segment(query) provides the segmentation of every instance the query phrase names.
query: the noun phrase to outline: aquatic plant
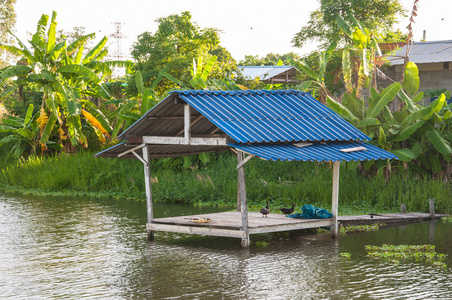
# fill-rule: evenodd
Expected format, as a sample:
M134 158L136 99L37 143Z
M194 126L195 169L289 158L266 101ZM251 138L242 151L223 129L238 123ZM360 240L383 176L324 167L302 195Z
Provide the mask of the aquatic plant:
M385 259L394 263L399 263L400 260L413 260L417 262L424 262L429 263L435 266L444 268L448 266L443 262L447 256L444 254L440 254L435 251L435 246L430 244L426 245L389 245L385 244L381 246L366 245L365 248L368 252L368 256L378 259Z
M268 246L269 244L268 242L262 241L257 241L252 243L254 244L258 247L260 247L264 248Z
M342 234L346 234L352 232L364 232L377 231L381 228L380 227L387 225L384 223L373 223L375 224L363 225L352 225L341 227L339 229L339 233Z
M316 228L316 233L319 234L324 234L332 232L330 231L332 230L322 228L318 228L317 230Z
M340 256L346 258L350 258L351 256L351 254L347 252L346 252L339 253Z
M447 217L443 217L441 218L442 222L447 223L452 223L452 216L445 216Z

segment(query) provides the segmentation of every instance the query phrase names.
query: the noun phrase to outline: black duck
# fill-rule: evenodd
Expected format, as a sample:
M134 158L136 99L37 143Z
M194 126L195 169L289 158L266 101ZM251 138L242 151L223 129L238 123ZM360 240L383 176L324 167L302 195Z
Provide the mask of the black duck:
M293 213L294 209L296 205L297 204L293 204L291 208L285 207L281 208L280 211L284 213L286 215Z
M263 217L267 217L267 216L269 213L269 203L267 200L267 204L266 207L261 209L260 212L263 216Z

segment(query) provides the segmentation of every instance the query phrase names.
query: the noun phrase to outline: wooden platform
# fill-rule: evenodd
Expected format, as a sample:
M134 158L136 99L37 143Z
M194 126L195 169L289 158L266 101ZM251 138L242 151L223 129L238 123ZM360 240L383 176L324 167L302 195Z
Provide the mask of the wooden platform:
M147 224L147 231L162 231L204 235L221 236L241 238L245 237L245 232L241 230L242 226L241 212L234 211L228 212L187 216L160 218L154 219L152 223ZM266 218L257 212L248 212L248 226L249 234L267 233L274 232L316 228L329 227L332 225L333 219L295 219L287 217L281 214L269 214ZM401 223L421 221L432 219L429 213L400 213L398 214L378 214L351 216L339 216L338 219L339 226L378 223ZM191 218L201 217L211 219L211 223L192 223ZM435 218L439 218L444 215L435 215Z

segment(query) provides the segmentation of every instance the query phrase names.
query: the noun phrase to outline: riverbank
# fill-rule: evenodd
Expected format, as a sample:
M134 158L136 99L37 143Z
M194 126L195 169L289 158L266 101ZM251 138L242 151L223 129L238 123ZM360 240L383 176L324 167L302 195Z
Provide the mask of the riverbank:
M42 195L105 197L139 200L145 200L144 180L142 164L136 160L96 159L91 152L81 152L75 155L61 155L53 157L31 157L13 162L3 162L1 166L0 185L3 190ZM394 175L387 181L381 173L369 180L359 175L351 166L343 162L340 177L340 214L392 213L400 211L400 206L403 202L410 212L428 212L428 199L435 198L437 213L452 213L452 186L441 181L429 178L420 178L412 174ZM273 207L285 206L295 203L299 205L310 204L320 207L330 208L331 202L331 185L332 171L329 163L297 162L268 162L257 159L253 159L246 164L247 195L251 211L258 211L268 200ZM211 155L211 162L205 165L199 163L186 170L174 160L159 160L151 162L154 201L159 202L185 203L201 206L219 206L232 207L236 204L237 190L236 157L229 153Z

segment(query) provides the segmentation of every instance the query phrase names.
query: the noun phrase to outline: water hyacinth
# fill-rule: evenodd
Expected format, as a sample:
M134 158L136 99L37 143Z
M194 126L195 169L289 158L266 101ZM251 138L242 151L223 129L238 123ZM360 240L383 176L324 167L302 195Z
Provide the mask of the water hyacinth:
M445 268L448 266L443 262L447 255L436 253L434 245L389 245L385 244L381 246L376 246L366 245L365 247L368 252L368 256L378 259L385 259L390 261L394 263L399 263L399 260L413 260L417 262L424 262L429 263L435 266Z

